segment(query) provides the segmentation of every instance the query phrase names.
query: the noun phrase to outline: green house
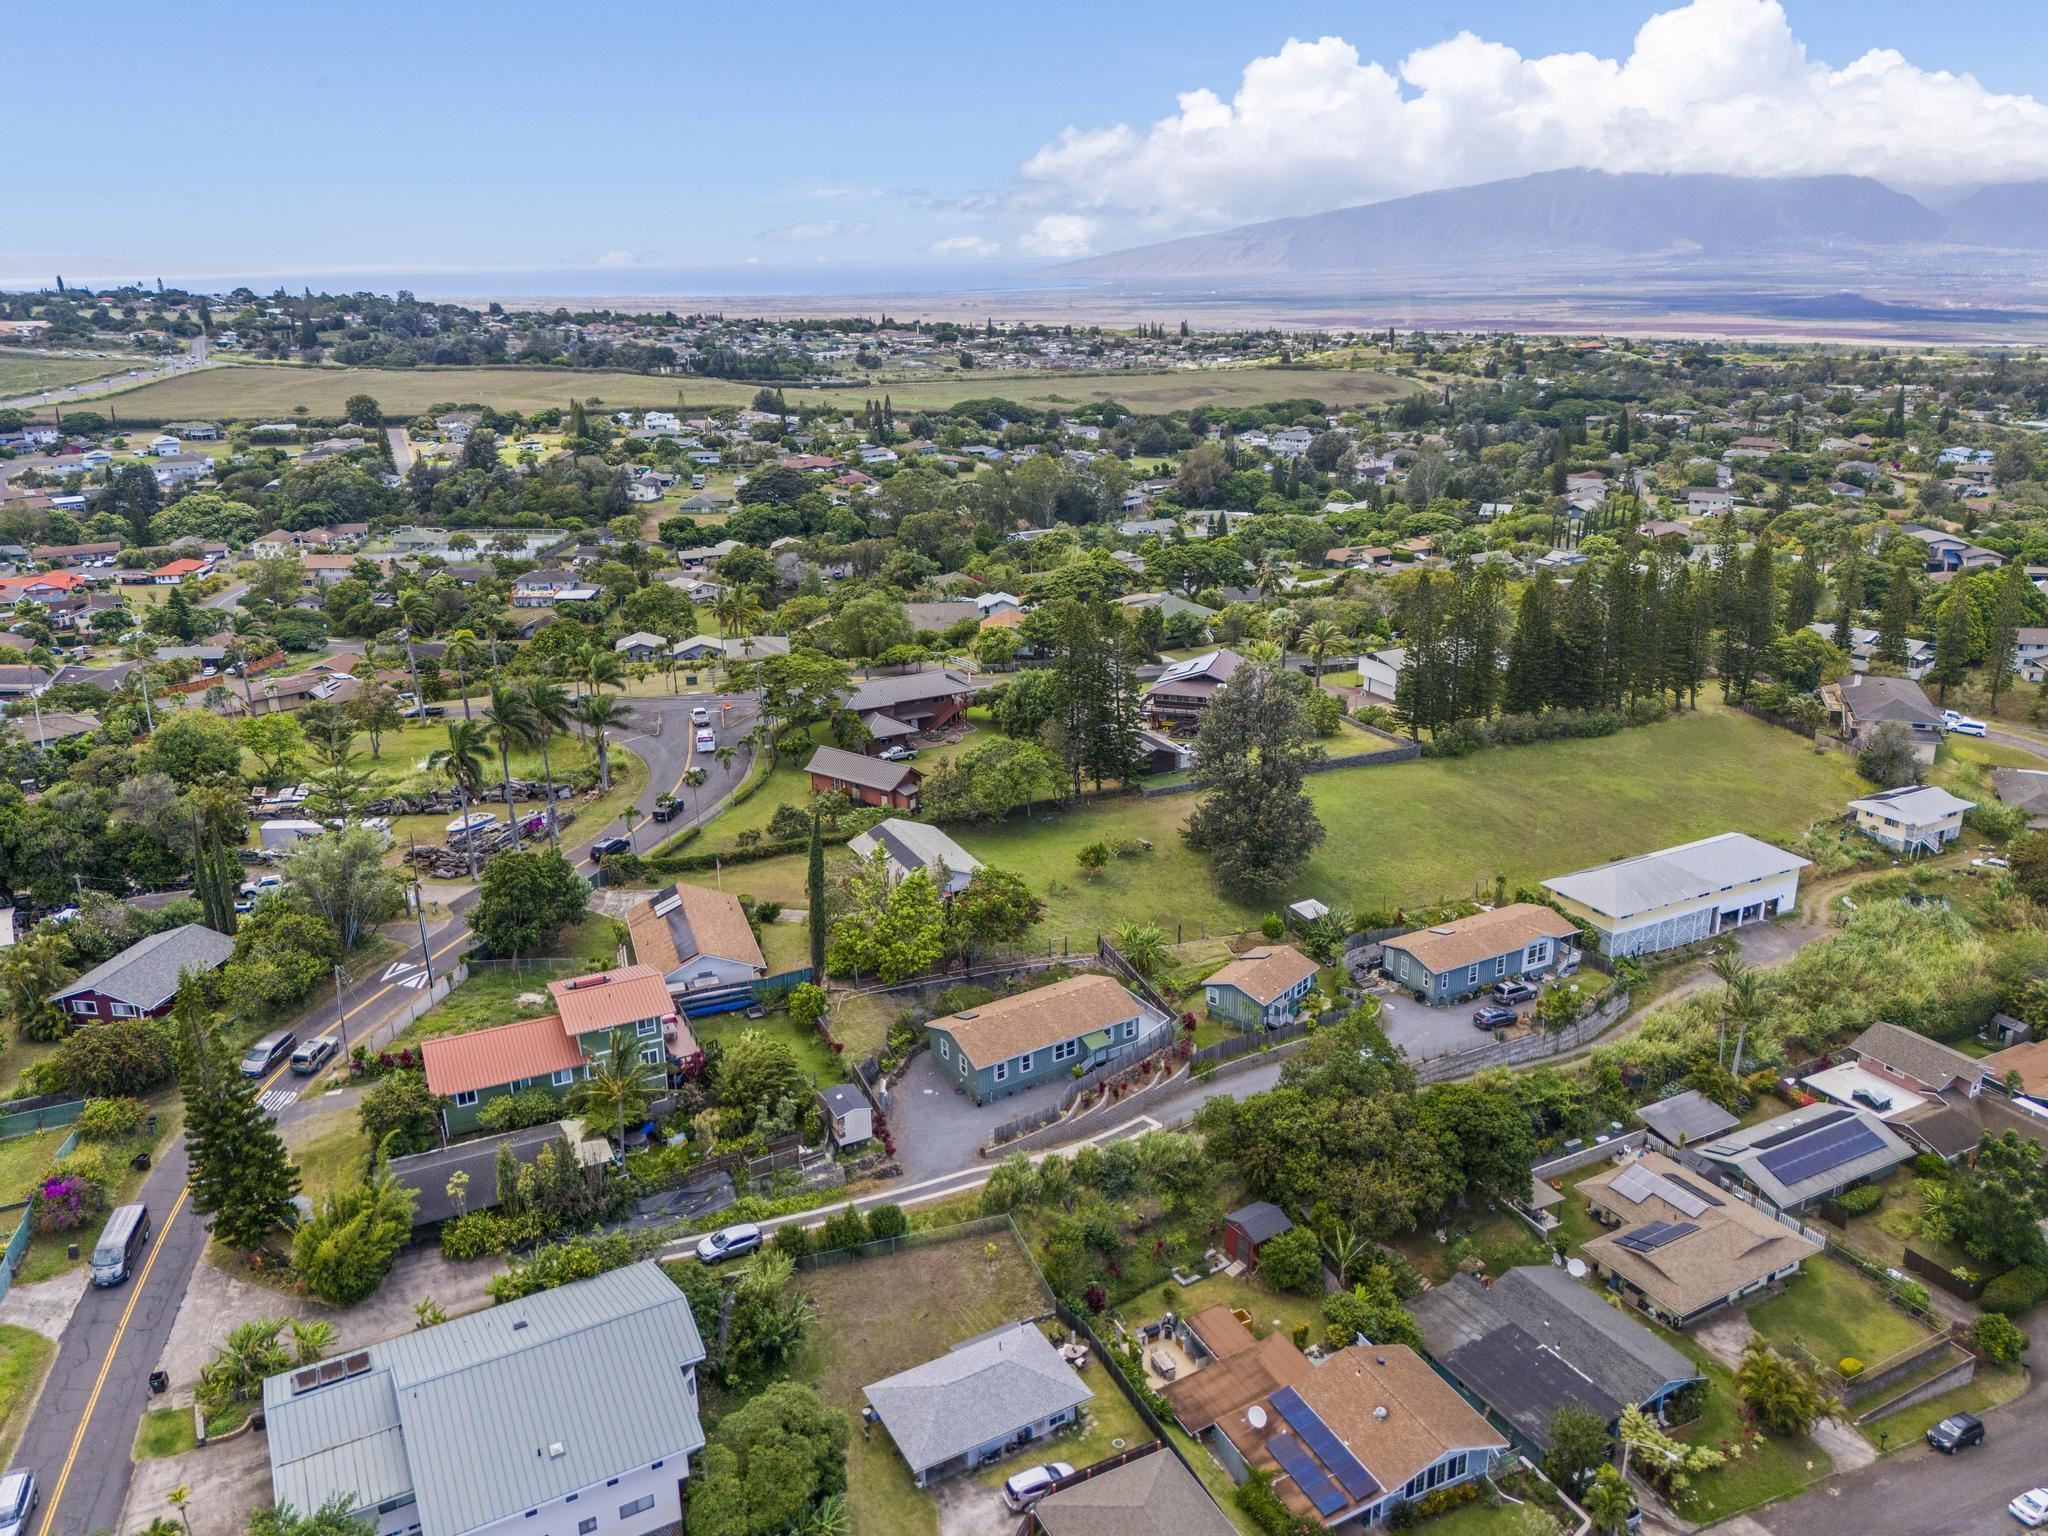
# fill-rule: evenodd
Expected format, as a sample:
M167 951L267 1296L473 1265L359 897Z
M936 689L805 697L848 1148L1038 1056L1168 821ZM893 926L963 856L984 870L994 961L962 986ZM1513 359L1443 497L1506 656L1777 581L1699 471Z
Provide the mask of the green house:
M1205 1003L1211 1016L1231 1023L1243 1031L1276 1028L1292 1022L1298 1006L1312 989L1318 968L1314 961L1289 945L1274 945L1246 951L1208 977L1204 983Z
M976 1103L987 1103L1049 1082L1066 1081L1124 1051L1135 1053L1171 1038L1171 1022L1107 975L1085 974L930 1022L929 1044L941 1071Z

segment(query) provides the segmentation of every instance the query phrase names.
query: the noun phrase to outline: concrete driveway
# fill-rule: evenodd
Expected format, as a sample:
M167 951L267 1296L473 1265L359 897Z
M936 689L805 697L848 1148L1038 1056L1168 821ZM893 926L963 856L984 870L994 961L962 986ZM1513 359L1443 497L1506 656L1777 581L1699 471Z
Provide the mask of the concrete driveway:
M997 1126L1034 1111L1055 1104L1070 1081L1063 1077L984 1106L977 1105L956 1086L958 1080L946 1074L930 1050L920 1053L891 1092L889 1117L897 1148L897 1158L910 1182L975 1165L978 1151Z
M1479 1030L1472 1022L1472 1015L1481 1000L1435 1008L1420 1003L1406 993L1390 992L1381 994L1382 1022L1391 1042L1405 1050L1411 1062L1419 1062L1444 1055L1461 1053L1491 1042L1492 1034Z
M939 1536L1016 1536L1021 1517L1009 1511L999 1492L986 1486L974 1475L963 1473L940 1483L930 1490L937 1508Z

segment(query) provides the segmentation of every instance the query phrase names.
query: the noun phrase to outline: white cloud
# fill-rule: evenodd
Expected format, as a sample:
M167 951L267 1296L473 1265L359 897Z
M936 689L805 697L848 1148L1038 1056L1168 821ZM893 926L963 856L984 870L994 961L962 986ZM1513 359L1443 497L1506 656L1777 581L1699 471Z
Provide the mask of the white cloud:
M1054 214L1040 217L1028 232L1020 236L1020 244L1032 255L1051 258L1072 258L1089 254L1093 248L1094 237L1101 224L1100 219L1076 214Z
M1563 168L1770 175L1857 173L1908 183L2021 179L2048 175L2048 107L2030 96L1994 93L1969 76L1920 69L1893 50L1872 50L1841 69L1810 58L1777 0L1696 0L1646 20L1625 60L1568 52L1532 58L1467 32L1413 52L1391 69L1365 58L1344 38L1290 39L1273 55L1252 60L1228 102L1206 88L1180 93L1177 113L1145 127L1068 128L1025 163L1017 202L1028 210L1057 209L1023 242L1037 254L1072 255L1112 218L1121 237L1138 238L1335 208L1411 193Z
M930 246L931 254L941 256L990 257L998 254L1003 250L1000 242L975 235L961 235L939 239Z
M611 250L601 253L596 259L596 266L606 268L630 267L637 265L640 258L636 253L628 250Z
M862 220L849 223L836 219L799 222L762 231L754 237L759 240L804 242L847 237L863 237L874 233L874 226L870 221Z

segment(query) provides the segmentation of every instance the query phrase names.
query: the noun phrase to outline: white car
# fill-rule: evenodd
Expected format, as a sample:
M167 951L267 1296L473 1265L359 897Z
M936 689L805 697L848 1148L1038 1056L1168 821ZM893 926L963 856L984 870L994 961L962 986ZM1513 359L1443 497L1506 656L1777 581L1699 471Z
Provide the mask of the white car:
M715 733L709 728L698 729L695 738L695 746L697 751L713 751L716 747Z
M2037 1487L2024 1492L2012 1500L2008 1506L2010 1514L2023 1525L2033 1529L2048 1524L2048 1487Z
M759 1249L763 1242L763 1235L759 1227L752 1223L741 1223L709 1234L696 1243L695 1254L704 1264L715 1264Z
M1015 1474L1006 1480L1003 1490L1004 1502L1013 1511L1021 1511L1045 1496L1059 1481L1073 1475L1074 1469L1070 1464L1055 1462L1026 1469Z
M1982 738L1986 735L1986 727L1983 722L1963 715L1953 710L1946 710L1943 714L1943 729L1947 732Z
M699 727L708 726L711 720L710 712L707 707L701 705L693 708L691 712L692 724Z

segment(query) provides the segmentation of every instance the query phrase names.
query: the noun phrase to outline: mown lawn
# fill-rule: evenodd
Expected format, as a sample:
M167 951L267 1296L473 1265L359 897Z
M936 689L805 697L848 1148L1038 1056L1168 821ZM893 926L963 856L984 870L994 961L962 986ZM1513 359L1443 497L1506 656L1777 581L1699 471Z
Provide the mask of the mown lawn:
M493 962L472 967L470 976L442 1002L401 1032L386 1050L416 1046L423 1040L516 1021L552 1011L544 990L549 981L615 966L621 933L619 925L609 918L593 915L563 930L549 947L554 954L514 964ZM527 993L540 994L539 1005L521 1004L518 998Z
M1865 788L1844 753L1818 754L1794 735L1717 706L1611 737L1482 752L1470 757L1331 771L1307 781L1327 836L1288 892L1361 912L1414 907L1490 889L1499 873L1510 886L1731 829L1780 840L1795 838ZM1172 939L1241 932L1256 924L1261 910L1223 895L1204 857L1187 848L1180 833L1195 800L1176 795L1092 802L1075 809L1017 813L1006 823L952 830L976 858L1019 872L1048 905L1038 934L1081 944L1127 920L1158 924ZM800 853L727 871L756 896L801 903L805 861ZM1114 858L1098 875L1084 875L1074 856L1086 844L1149 842L1152 849ZM740 809L747 812L774 791L771 784ZM843 865L845 851L831 850L828 867ZM759 810L764 825L776 802L771 797Z
M373 1148L354 1104L326 1112L306 1115L287 1123L282 1132L292 1161L300 1168L302 1194L316 1203L325 1195L359 1183L368 1167Z
M27 1327L0 1324L0 1463L6 1463L27 1424L33 1402L56 1349L55 1341Z
M1008 1234L991 1238L975 1236L800 1274L795 1282L817 1299L819 1312L804 1340L793 1375L812 1384L826 1402L847 1412L858 1426L864 1385L930 1360L960 1342L1012 1322L1036 1318L1052 1305L1020 1245ZM855 1432L848 1447L849 1503L855 1536L935 1536L938 1516L931 1496L918 1488L885 1431L878 1428L868 1437Z
M1889 1449L1909 1445L1923 1437L1926 1431L1948 1415L1960 1412L1980 1413L2016 1398L2027 1386L2027 1371L2018 1365L2002 1366L1981 1361L1971 1382L1858 1428L1874 1444L1885 1443Z
M0 1204L10 1204L28 1199L34 1194L62 1142L71 1133L72 1127L52 1127L16 1136L0 1142Z
M195 1449L197 1445L193 1413L190 1408L165 1408L146 1411L141 1418L132 1454L133 1460L158 1459L179 1455Z
M1887 1302L1878 1286L1850 1267L1824 1255L1809 1260L1780 1294L1750 1306L1748 1317L1757 1332L1783 1352L1802 1344L1823 1365L1834 1366L1850 1355L1872 1367L1929 1337L1928 1330Z
M1786 1438L1761 1437L1742 1443L1743 1408L1729 1369L1688 1338L1659 1328L1655 1331L1693 1360L1708 1380L1709 1389L1702 1418L1678 1433L1681 1439L1718 1448L1742 1447L1741 1455L1717 1469L1698 1475L1676 1508L1685 1518L1703 1523L1722 1519L1783 1497L1832 1471L1833 1462L1827 1452L1805 1435Z
M147 1149L158 1160L175 1140L183 1126L183 1100L175 1090L165 1090L146 1102L147 1112L156 1118L153 1132L147 1122L132 1135L112 1142L81 1143L81 1148L96 1145L104 1149L114 1176L107 1194L107 1210L136 1201L150 1173L132 1166L134 1155ZM100 1218L88 1231L38 1234L31 1239L15 1278L16 1285L36 1284L87 1263L105 1217ZM81 1256L75 1262L68 1257L68 1244L78 1241ZM160 1223L166 1213L154 1210L152 1219Z
M1252 1332L1261 1338L1275 1331L1291 1335L1296 1326L1308 1326L1312 1342L1321 1338L1324 1327L1320 1297L1296 1295L1272 1290L1251 1275L1234 1277L1220 1272L1181 1290L1173 1309L1182 1316L1191 1316L1212 1306L1222 1305L1248 1312L1252 1319ZM1127 1313L1144 1321L1152 1315L1143 1304L1133 1303L1125 1308Z

